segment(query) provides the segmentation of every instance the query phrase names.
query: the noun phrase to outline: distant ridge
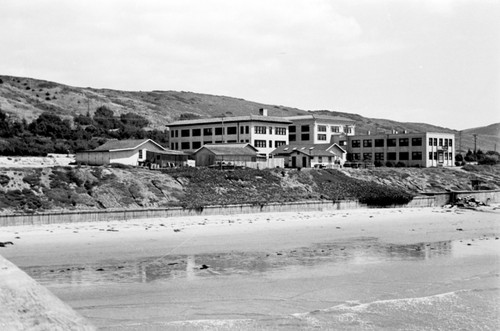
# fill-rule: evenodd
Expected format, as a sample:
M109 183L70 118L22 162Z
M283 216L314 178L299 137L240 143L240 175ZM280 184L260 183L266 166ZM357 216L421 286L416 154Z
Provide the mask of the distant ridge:
M312 113L325 115L346 117L356 122L356 132L361 134L372 133L387 133L393 130L400 132L447 132L456 134L457 144L457 149L465 150L474 148L474 139L473 134L477 134L477 148L484 150L500 150L500 122L486 126L459 131L430 124L424 123L399 122L388 119L370 118L357 114L326 110L319 110L309 111L287 106L264 104L237 98L182 91L124 91L109 89L97 89L89 87L75 87L38 79L0 75L0 109L14 118L19 119L25 119L29 122L35 119L43 112L50 112L59 116L70 119L81 114L93 113L99 106L107 106L117 115L133 112L148 119L151 124L151 128L165 130L165 124L179 119L181 115L195 117L205 117L236 116L253 114L257 115L260 108L267 108L270 116L277 116L281 117L307 114Z

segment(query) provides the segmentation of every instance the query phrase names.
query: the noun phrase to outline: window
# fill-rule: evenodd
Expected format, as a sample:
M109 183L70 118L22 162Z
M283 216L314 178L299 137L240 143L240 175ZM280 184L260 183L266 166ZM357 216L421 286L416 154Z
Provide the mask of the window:
M201 142L199 141L194 142L192 143L192 147L193 149L197 149L201 147Z
M178 150L179 148L178 142L176 142L175 145L175 150Z
M439 146L443 146L443 139L441 138L439 138Z
M245 134L249 134L249 126L245 126Z
M363 147L372 147L372 140L370 139L364 139L363 142Z
M289 141L296 141L296 135L294 134L290 134L289 137Z
M138 153L138 158L141 159L143 158L143 150L139 150Z
M190 149L190 143L188 142L182 142L181 145L181 149L185 150L186 149Z
M280 127L276 127L275 130L275 134L278 135L286 135L286 128Z
M272 148L272 140L269 140L269 147Z
M318 135L318 140L322 141L326 141L326 134L318 134L317 137Z
M355 161L359 161L360 159L360 153L352 153L352 160Z
M384 147L384 139L375 139L375 147Z
M204 141L203 143L204 145L208 144L212 144L212 141Z
M174 137L175 132L173 129L170 133L171 137Z
M453 140L451 139L449 139L449 146L452 147L453 145Z
M269 134L273 134L273 127L269 127Z
M371 161L372 159L372 154L370 153L363 153L363 161Z
M444 139L444 143L443 141L444 145L444 146L448 146L448 139Z
M352 132L352 127L348 127L350 126L346 127L346 132L347 134L351 134Z
M399 146L409 146L409 139L407 138L399 138Z
M175 144L174 143L170 143L172 144L170 145L172 150L175 150Z
M189 137L190 135L190 130L188 129L184 129L182 130L181 131L181 137Z
M193 129L192 132L192 136L201 136L201 129Z
M318 162L321 163L323 162L323 160L322 156L318 156Z
M328 163L332 163L332 156L328 156Z
M255 134L266 134L266 131L267 127L263 126L255 126L254 129Z
M266 141L264 140L255 140L254 143L254 147L261 148L266 147Z
M339 142L339 146L346 146L347 144L348 143L344 140L340 141Z
M412 146L422 146L422 138L412 138Z
M335 133L339 133L340 131L340 127L338 126L331 126L331 132Z
M302 125L301 128L301 132L309 132L309 125Z
M211 136L213 135L213 131L212 128L204 128L203 131L203 135L206 136Z
M351 144L353 148L357 148L360 147L360 140L352 140Z
M390 147L395 147L396 145L396 139L390 138L392 139L387 139L387 146Z
M318 132L325 132L327 131L327 127L324 125L319 125L318 128Z
M216 127L215 130L215 135L223 135L224 133L224 128L220 127Z
M175 130L175 137L179 137L179 131L177 130Z
M281 146L286 145L286 141L275 141L275 147L277 148Z
M433 145L436 146L437 146L437 138L433 138Z
M384 153L375 153L375 160L378 161L384 161Z
M240 128L240 134L244 134L244 128L242 125Z
M296 126L289 126L289 131L290 133L295 132L296 132Z
M399 155L399 160L409 160L409 153L407 152L400 152Z
M396 160L396 153L394 152L388 152L387 155L387 160L393 161Z
M228 127L227 130L227 134L229 135L233 135L237 134L237 127Z
M449 160L453 160L453 159L452 155L453 156L452 152L447 153L449 154Z
M429 152L429 154L428 159L431 160L432 160L433 152ZM431 137L430 139L432 139Z
M422 160L422 152L412 152L412 160Z
M433 138L429 138L429 146L432 146L433 144Z
M301 135L301 140L306 141L310 140L310 135L308 133L304 133L302 134Z

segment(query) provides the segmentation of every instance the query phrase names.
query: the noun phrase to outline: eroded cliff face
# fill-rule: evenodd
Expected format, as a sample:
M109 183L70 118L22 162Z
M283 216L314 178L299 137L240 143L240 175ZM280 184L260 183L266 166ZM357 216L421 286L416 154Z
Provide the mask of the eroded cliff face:
M358 199L367 203L379 204L404 203L412 195L428 192L441 192L472 189L471 179L479 179L482 188L500 189L500 166L490 166L448 169L444 168L434 169L392 168L325 170L305 169L269 169L265 170L243 169L231 171L208 169L185 168L165 171L159 171L121 166L117 167L69 167L28 168L0 168L0 213L10 213L69 210L123 209L170 207L200 208L207 205L242 204L264 204L272 202L285 202L311 200L321 200Z

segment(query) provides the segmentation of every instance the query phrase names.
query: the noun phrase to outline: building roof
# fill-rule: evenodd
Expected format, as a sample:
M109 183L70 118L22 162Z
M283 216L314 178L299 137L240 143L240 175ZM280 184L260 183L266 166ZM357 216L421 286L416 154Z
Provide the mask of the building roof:
M94 152L102 152L109 151L107 152L116 151L127 150L131 150L135 149L148 142L150 142L158 146L161 150L166 150L164 147L150 139L140 139L136 140L111 140L109 141L91 151Z
M207 149L216 155L243 155L256 156L258 150L254 147L248 143L233 143L229 144L207 144L196 150L193 154L199 153L198 152L203 149Z
M314 114L310 114L306 115L300 115L287 117L285 118L292 121L299 120L313 119L320 120L326 120L332 122L342 122L355 123L355 121L351 119L345 117L339 116L333 116Z
M170 123L166 124L167 127L174 126L179 126L198 125L218 123L224 123L247 122L253 121L268 122L284 124L292 124L292 122L287 119L283 117L264 116L258 115L247 115L245 116L222 117L208 118L198 119L177 121Z
M271 153L274 155L286 155L295 152L297 152L311 156L332 156L331 149L337 149L343 153L346 153L346 151L336 143L319 144L307 143L299 143L295 144L284 145L277 148Z

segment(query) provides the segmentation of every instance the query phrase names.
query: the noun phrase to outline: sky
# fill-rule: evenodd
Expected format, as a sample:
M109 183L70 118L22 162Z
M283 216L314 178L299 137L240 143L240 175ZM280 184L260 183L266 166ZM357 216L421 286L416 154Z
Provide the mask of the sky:
M391 119L404 122L423 122L459 130L500 122L500 1L492 0L244 0L0 0L0 74L36 78L74 86L136 91L164 90L185 91L235 97L268 104L289 106L307 110L329 110L361 114L366 117Z

